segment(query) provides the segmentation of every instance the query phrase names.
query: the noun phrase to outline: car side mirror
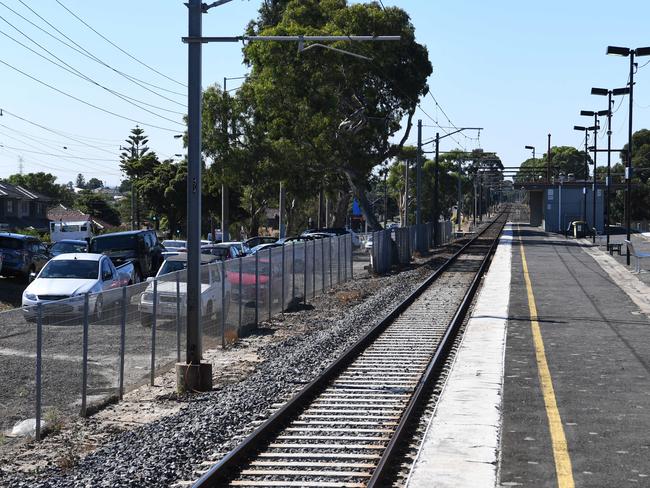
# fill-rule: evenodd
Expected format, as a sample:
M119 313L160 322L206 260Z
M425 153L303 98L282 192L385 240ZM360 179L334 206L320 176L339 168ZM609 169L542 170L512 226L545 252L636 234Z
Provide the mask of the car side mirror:
M29 282L31 283L36 277L37 276L35 272L31 272L29 275Z

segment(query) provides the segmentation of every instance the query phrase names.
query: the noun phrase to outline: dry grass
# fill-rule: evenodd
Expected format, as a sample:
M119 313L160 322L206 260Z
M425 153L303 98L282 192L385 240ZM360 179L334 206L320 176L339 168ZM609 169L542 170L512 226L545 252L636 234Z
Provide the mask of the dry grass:
M353 290L349 291L343 291L336 293L336 298L343 304L347 304L361 300L363 297L363 293L358 290Z

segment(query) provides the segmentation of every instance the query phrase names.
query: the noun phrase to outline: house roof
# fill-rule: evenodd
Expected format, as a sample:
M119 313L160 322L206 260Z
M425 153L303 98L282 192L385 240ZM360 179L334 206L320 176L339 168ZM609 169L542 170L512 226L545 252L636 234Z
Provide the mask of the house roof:
M106 228L111 226L105 222L95 218L76 209L70 209L60 204L59 205L49 208L47 212L47 218L51 221L62 221L66 222L81 221L86 221L91 220L96 225L101 228Z
M45 196L29 190L22 186L14 185L4 182L0 182L0 198L4 197L13 198L17 198L25 200L31 200L50 201L51 199Z

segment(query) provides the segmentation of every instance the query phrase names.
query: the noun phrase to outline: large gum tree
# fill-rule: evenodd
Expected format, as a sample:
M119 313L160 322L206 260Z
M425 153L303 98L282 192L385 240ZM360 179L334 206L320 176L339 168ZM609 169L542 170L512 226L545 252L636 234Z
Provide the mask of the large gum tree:
M428 92L427 79L432 71L426 48L416 42L414 28L406 12L396 7L383 9L376 3L350 5L344 0L291 0L264 2L257 20L249 24L248 35L400 35L402 40L395 42L343 42L327 43L332 47L357 53L373 59L364 60L319 47L300 52L295 44L283 42L250 42L244 49L245 59L252 71L238 96L246 105L247 123L255 126L255 132L266 140L249 148L268 174L284 182L288 192L299 198L313 197L320 190L330 191L345 183L357 199L371 228L379 228L379 224L370 208L365 194L372 168L399 154L410 133L418 100ZM394 142L392 137L404 128L400 141Z

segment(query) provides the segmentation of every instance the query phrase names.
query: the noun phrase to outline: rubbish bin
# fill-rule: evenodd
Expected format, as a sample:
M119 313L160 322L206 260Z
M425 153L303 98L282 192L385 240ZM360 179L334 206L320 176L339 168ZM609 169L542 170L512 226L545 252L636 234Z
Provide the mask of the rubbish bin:
M574 238L586 238L589 233L589 231L587 223L583 221L572 221L570 225L570 229L569 230L571 234L572 234Z

